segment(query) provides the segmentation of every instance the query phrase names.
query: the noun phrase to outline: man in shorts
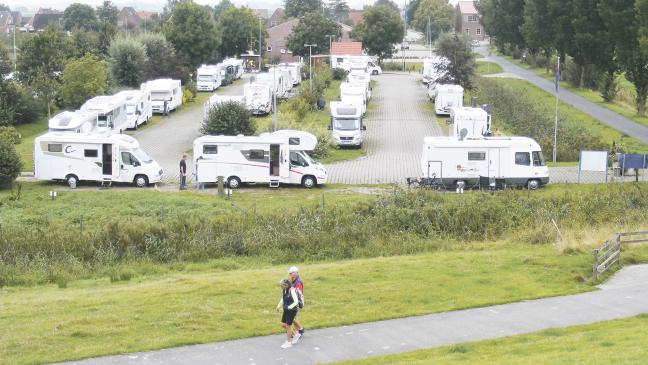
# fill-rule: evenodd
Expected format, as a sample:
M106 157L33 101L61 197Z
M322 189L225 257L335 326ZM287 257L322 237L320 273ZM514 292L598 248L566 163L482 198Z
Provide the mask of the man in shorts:
M299 333L293 334L293 328L292 330L293 323L298 311L298 295L295 288L293 287L288 279L282 279L279 284L282 288L282 296L277 306L277 310L283 309L283 313L281 321L281 327L285 329L287 334L287 341L281 345L281 348L289 348L299 340L300 335Z

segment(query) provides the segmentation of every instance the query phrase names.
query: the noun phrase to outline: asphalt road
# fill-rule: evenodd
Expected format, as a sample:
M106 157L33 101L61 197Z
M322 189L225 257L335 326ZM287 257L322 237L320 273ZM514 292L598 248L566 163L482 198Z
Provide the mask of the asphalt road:
M81 365L130 364L254 365L279 364L283 365L323 363L424 349L535 332L545 329L565 327L630 317L648 312L648 265L625 267L597 291L580 294L428 315L317 330L307 331L301 342L289 349L279 348L286 336L277 335L200 345L92 359L69 363Z
M616 113L591 102L586 99L567 90L560 88L558 95L560 99L585 113L597 119L608 126L648 144L648 128ZM504 69L504 73L512 74L524 79L546 91L552 94L554 93L554 83L537 75L532 71L524 69L497 55L489 55L489 49L485 46L475 47L475 51L479 53L489 61L497 63Z

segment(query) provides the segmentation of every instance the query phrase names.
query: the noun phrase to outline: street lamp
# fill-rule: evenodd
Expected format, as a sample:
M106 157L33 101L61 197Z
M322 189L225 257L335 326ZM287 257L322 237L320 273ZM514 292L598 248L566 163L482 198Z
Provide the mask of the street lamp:
M325 35L329 38L329 62L331 69L332 67L332 62L331 58L332 54L332 37L335 37L335 35L330 35L329 34Z
M316 47L319 45L315 44L304 44L304 47L308 47L309 49L309 75L310 89L312 92L312 47Z

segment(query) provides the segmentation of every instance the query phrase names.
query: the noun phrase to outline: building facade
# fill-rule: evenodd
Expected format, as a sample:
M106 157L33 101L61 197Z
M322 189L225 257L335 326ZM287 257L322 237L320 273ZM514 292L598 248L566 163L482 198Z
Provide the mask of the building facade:
M480 16L478 11L475 6L473 1L459 1L456 7L455 32L459 34L460 33L468 35L473 40L478 41L482 41L485 39L484 28L480 21Z

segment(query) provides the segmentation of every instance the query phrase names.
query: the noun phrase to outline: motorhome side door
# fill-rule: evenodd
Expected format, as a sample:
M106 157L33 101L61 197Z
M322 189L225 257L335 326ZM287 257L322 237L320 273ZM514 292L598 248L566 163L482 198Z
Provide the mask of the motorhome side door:
M488 154L489 165L488 166L488 177L501 177L502 175L501 171L500 152L500 148L490 148Z
M102 144L102 173L105 177L109 177L113 178L118 176L120 167L119 165L118 146L113 144Z
M280 147L280 153L279 157L280 163L280 177L284 178L288 178L290 173L290 168L289 155L290 153L288 144L281 144Z
M430 178L440 179L443 177L442 174L442 162L440 161L428 161L428 172L427 176Z

